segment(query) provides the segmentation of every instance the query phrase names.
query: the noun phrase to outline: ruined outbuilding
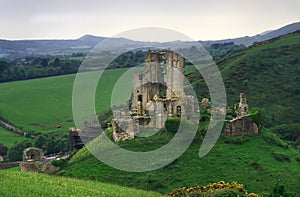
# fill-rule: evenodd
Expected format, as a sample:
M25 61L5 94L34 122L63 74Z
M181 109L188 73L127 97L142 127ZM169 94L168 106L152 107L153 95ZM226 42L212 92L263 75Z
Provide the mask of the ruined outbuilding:
M127 110L114 110L114 119L112 120L113 134L114 140L117 141L132 139L139 130L139 127L159 129L164 128L164 123L168 117L183 117L192 120L194 116L194 111L195 97L185 94L184 89L184 76L185 60L183 56L173 51L168 50L154 51L149 50L146 58L146 62L144 70L133 74L133 86L131 100L131 109Z
M25 149L23 152L23 161L19 163L20 169L21 167L21 172L26 172L39 173L50 174L55 172L59 170L60 168L55 166L50 163L43 163L41 162L44 157L44 154L42 150L34 147L32 147Z
M41 161L41 158L44 157L44 154L42 150L38 148L32 147L28 148L23 151L23 161Z
M253 121L252 117L248 113L249 105L248 107L246 96L244 93L240 93L240 101L235 110L236 114L237 114L236 118L233 119L226 122L226 126L223 132L223 136L250 136L257 135L259 131L258 125Z

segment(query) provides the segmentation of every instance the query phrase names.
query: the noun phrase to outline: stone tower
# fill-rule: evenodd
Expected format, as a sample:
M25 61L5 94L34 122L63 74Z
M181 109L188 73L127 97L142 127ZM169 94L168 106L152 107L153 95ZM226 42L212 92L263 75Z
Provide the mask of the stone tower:
M244 93L240 93L240 101L238 105L238 107L236 111L237 111L237 117L239 117L246 116L248 113L248 107L249 109L247 102L246 95Z

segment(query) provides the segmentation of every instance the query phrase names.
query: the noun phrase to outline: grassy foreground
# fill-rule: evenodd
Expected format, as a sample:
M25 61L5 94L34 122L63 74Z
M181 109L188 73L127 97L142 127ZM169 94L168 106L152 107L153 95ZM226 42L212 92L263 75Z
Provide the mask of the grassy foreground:
M23 196L86 196L121 196L126 197L131 196L152 197L161 195L157 193L144 191L135 189L129 188L108 184L92 181L73 179L72 178L56 177L40 174L24 173L2 170L0 170L0 196L4 197L7 196L16 196L14 197Z
M197 157L200 146L202 140L196 139L186 152L175 161L169 165L155 171L138 173L120 171L108 166L97 159L85 148L81 149L58 174L64 176L94 180L142 189L152 190L165 194L177 188L185 186L204 185L222 180L229 182L236 181L245 185L245 189L252 192L260 194L270 191L274 184L279 181L284 184L289 191L300 193L300 185L298 180L300 179L300 164L297 159L300 153L286 146L286 144L271 133L266 130L258 136L248 137L226 138L221 138L208 155L202 158ZM147 139L137 139L121 143L120 146L128 150L143 151L152 150L167 143L171 136L162 133Z

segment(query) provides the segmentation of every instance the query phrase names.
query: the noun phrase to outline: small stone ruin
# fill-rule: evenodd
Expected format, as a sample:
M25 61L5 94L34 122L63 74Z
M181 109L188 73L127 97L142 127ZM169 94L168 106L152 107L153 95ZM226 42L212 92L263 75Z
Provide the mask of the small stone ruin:
M21 170L21 172L25 172L40 173L50 174L59 170L59 167L57 167L49 163L43 163L40 161L44 158L44 154L42 150L34 147L32 147L25 149L23 152L23 161L19 163Z
M222 135L225 136L250 136L257 135L259 131L258 126L253 120L249 114L248 115L248 111L249 107L247 103L246 96L244 93L240 93L240 101L235 110L236 114L237 114L236 118L233 119L226 122L226 126L224 130Z

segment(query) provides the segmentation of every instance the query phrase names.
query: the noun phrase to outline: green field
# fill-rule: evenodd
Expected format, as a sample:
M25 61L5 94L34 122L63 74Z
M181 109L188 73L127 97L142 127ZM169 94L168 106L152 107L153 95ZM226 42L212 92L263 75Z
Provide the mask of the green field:
M157 193L144 191L135 189L118 186L115 185L97 182L74 179L70 178L56 177L45 175L40 174L24 173L2 170L0 170L0 175L1 179L0 184L0 196L4 197L9 196L19 197L24 196L81 196L85 197L90 196L112 196L121 197L136 196L147 197L162 196Z
M68 75L23 81L20 81L0 84L0 115L14 124L22 127L26 130L32 130L45 133L46 132L50 132L62 130L66 131L69 127L74 126L72 110L72 92L75 75ZM110 108L110 97L114 84L121 74L127 70L125 69L115 69L113 70L107 70L100 82L102 86L98 86L96 94L96 105L97 113ZM89 77L93 76L99 72L81 73L86 79L83 87L89 89ZM56 124L62 124L62 129L56 129Z
M236 181L245 185L247 190L259 194L270 191L273 185L278 181L284 184L288 190L295 192L300 193L299 181L300 177L300 164L298 159L300 153L291 148L287 148L287 145L267 130L259 135L252 137L240 137L236 138L220 139L209 154L202 158L198 158L198 154L202 138L198 136L184 154L179 157L176 161L163 168L154 171L138 173L120 171L110 167L100 161L90 154L86 148L81 149L69 162L67 166L60 171L58 175L84 179L88 179L142 189L148 189L166 194L176 188L185 186L204 185L222 180L229 182ZM162 133L147 139L133 139L135 140L120 143L120 146L128 150L141 151L153 150L167 143L172 136ZM283 160L277 160L278 155L284 158Z
M0 127L0 143L4 144L5 146L9 148L10 147L16 142L23 141L21 140L29 139L22 136L19 136Z
M14 82L4 83L0 83L0 116L8 120L14 124L23 127L24 130L32 130L38 132L47 133L52 132L67 131L69 127L74 127L72 108L72 95L73 85L76 74L70 74L72 75L67 75L45 78ZM95 102L97 113L110 109L111 103L111 93L117 80L129 69L120 69L112 69L106 70L97 87ZM81 73L80 75L84 77L83 90L89 88L91 82L89 79L97 75L103 71L93 72ZM128 74L122 80L131 80L130 73ZM188 72L192 71L194 67L187 67ZM63 128L57 129L56 127L59 123ZM5 138L0 138L0 143L7 139ZM11 137L10 142L14 142ZM119 99L117 93L116 95L117 99ZM85 95L83 91L83 99ZM6 134L1 135L7 135L7 131Z

